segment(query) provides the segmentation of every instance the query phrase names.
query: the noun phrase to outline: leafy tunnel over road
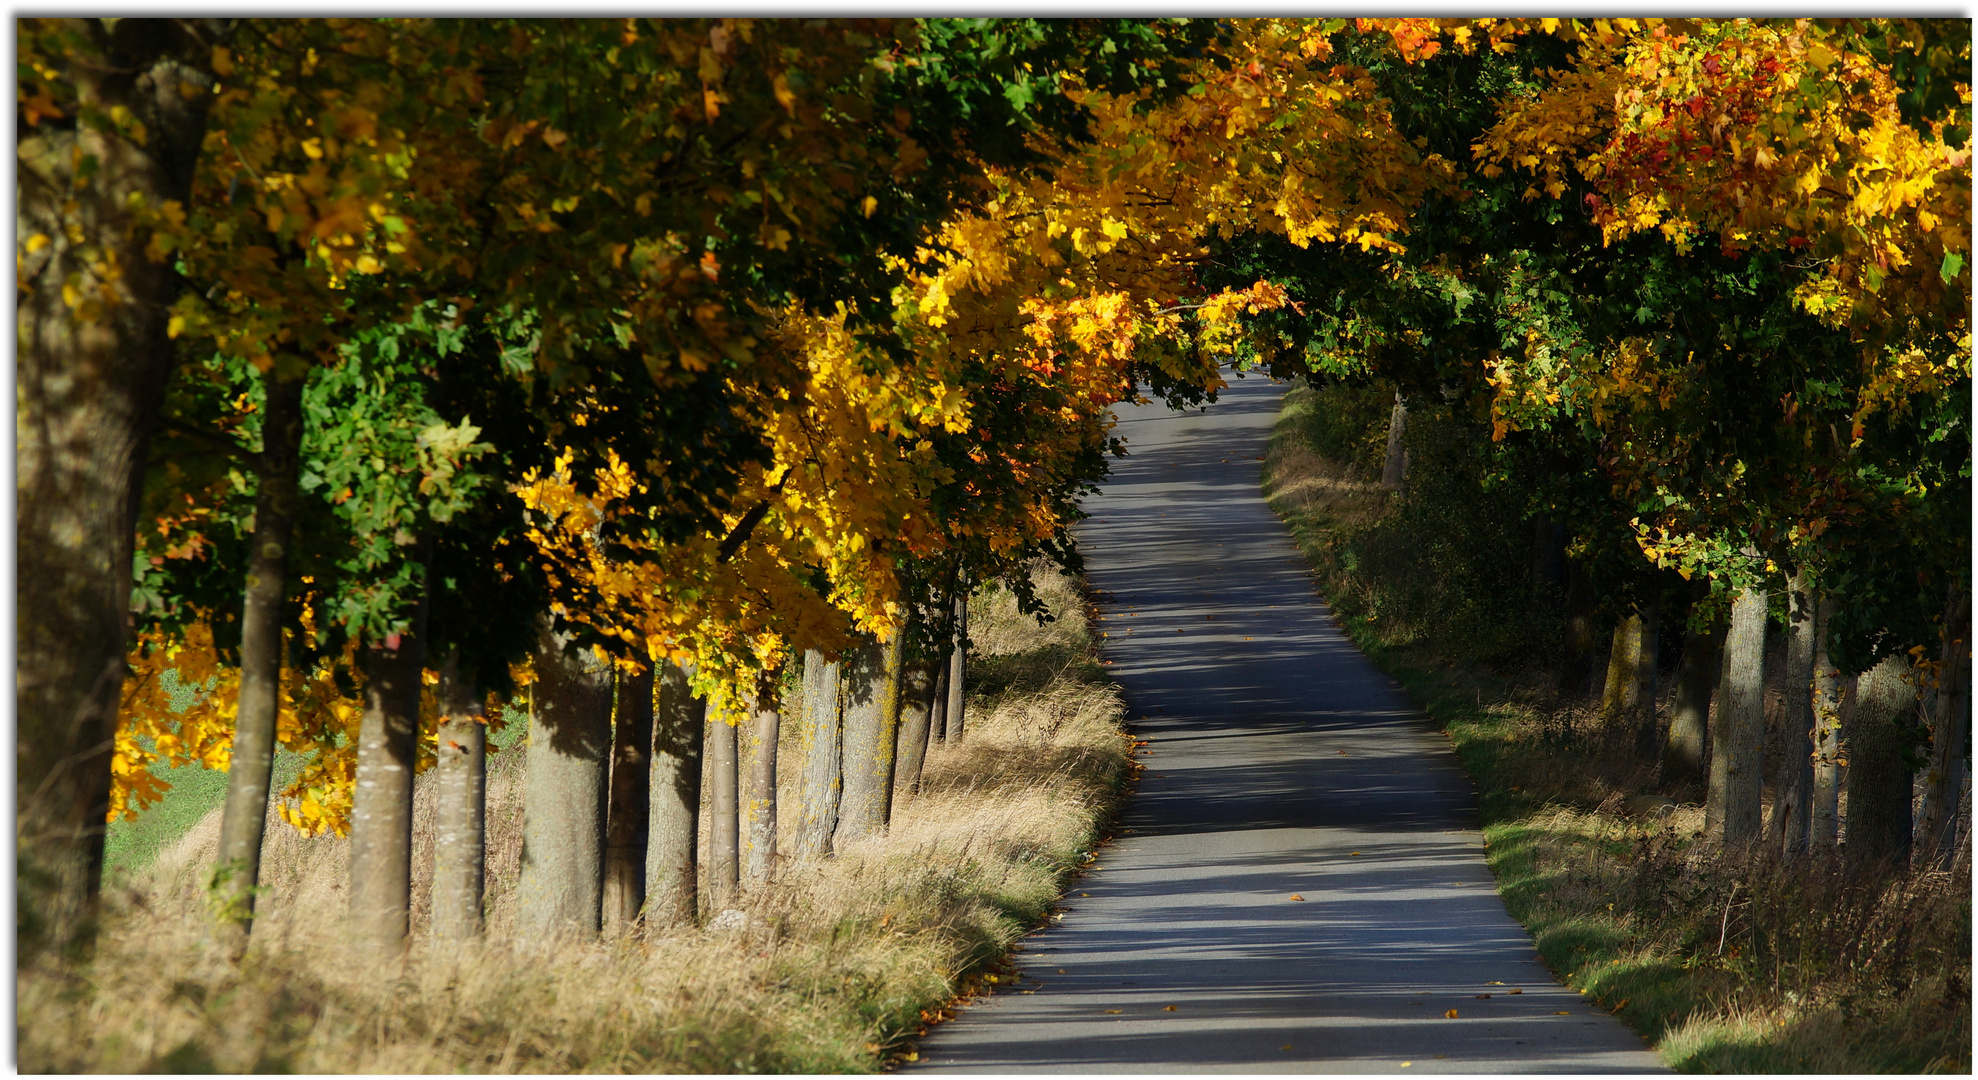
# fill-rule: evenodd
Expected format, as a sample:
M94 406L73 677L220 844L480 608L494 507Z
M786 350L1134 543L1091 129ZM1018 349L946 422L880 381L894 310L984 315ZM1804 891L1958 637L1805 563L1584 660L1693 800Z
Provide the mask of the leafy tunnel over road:
M1157 404L1116 409L1130 447L1079 530L1091 584L1103 597L1104 654L1127 696L1135 733L1148 741L1145 773L1120 822L1120 838L1071 892L1062 921L1031 939L1016 983L931 1032L921 1043L918 1068L943 1071L1570 1072L1660 1072L1661 1060L1621 1024L1559 985L1537 961L1529 936L1506 912L1484 861L1472 789L1446 741L1402 692L1335 627L1298 550L1259 492L1260 463L1285 386L1254 375L1232 384L1208 409L1174 413Z

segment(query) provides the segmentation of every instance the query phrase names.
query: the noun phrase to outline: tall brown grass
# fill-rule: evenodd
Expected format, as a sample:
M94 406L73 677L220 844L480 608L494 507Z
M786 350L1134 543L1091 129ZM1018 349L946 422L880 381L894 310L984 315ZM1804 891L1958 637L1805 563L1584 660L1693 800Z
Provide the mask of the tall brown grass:
M1029 673L973 700L967 739L930 752L922 793L898 807L891 829L824 860L784 865L770 883L745 894L746 928L684 930L646 938L551 947L515 938L511 913L520 851L521 754L496 754L489 769L489 936L480 946L446 949L427 941L432 829L431 795L422 785L416 797L414 941L403 964L388 970L360 963L340 937L348 843L333 837L308 839L272 822L253 947L237 966L209 941L202 883L217 843L217 817L210 816L118 895L92 961L74 968L35 967L17 973L20 1067L24 1072L277 1071L324 1072L872 1072L1046 913L1113 806L1130 763L1118 692L1091 665L1083 604L1073 582L1041 568L1039 584L1060 620L1043 630L991 596L974 608L981 666Z

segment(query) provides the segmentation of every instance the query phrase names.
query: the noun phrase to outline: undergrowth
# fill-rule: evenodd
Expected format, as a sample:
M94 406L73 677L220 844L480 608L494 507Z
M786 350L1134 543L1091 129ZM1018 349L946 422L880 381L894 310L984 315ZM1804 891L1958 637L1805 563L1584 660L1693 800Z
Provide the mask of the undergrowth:
M334 837L307 839L272 821L253 949L235 966L209 941L200 884L218 842L212 813L121 887L92 961L73 968L31 967L17 972L19 1066L23 1072L870 1072L911 1051L911 1040L955 1001L992 981L1016 940L1046 916L1066 877L1085 861L1131 767L1117 691L1091 661L1082 596L1062 575L1040 570L1039 589L1059 618L1041 629L995 593L979 598L974 614L978 647L966 738L931 750L920 793L898 807L890 830L821 861L794 863L744 897L748 925L554 947L516 939L509 930L519 858L521 754L494 754L489 776L489 937L480 947L442 949L425 940L431 857L431 794L422 788L416 810L414 940L401 969L385 971L356 962L338 935L348 843Z
M1423 423L1427 454L1412 456L1406 497L1379 490L1374 462L1328 457L1323 450L1366 456L1374 440L1345 426L1377 415L1358 390L1299 388L1288 395L1265 471L1266 492L1314 566L1333 611L1352 638L1444 727L1478 786L1488 858L1509 911L1532 933L1541 957L1562 980L1648 1037L1671 1067L1690 1072L1971 1072L1971 872L1968 842L1950 868L1847 867L1833 860L1722 854L1701 845L1702 791L1694 784L1665 784L1633 751L1633 738L1604 729L1590 703L1562 696L1551 663L1558 625L1519 596L1513 575L1467 572L1485 564L1528 565L1507 507L1464 481L1458 434ZM1479 631L1481 613L1495 610L1497 628Z

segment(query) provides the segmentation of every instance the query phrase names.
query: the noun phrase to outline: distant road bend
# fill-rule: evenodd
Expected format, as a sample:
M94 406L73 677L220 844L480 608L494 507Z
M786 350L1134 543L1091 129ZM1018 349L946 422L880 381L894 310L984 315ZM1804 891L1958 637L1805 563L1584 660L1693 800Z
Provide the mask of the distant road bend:
M950 1072L1660 1072L1664 1067L1635 1034L1557 983L1537 961L1529 936L1507 914L1484 862L1472 788L1442 735L1332 624L1299 552L1260 494L1260 465L1284 387L1255 376L1237 381L1207 411L1121 406L1118 414L1130 448L1080 529L1091 583L1104 597L1105 656L1127 696L1136 733L1150 741L1145 774L1112 846L1070 893L1061 923L1029 940L1017 985L965 1010L921 1041L916 1068Z

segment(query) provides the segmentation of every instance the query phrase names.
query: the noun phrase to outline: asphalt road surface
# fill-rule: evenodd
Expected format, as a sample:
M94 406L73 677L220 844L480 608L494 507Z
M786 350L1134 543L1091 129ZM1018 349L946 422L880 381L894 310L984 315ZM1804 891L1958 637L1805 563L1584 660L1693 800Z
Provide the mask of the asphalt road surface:
M1484 860L1473 789L1444 737L1334 625L1291 538L1260 496L1260 466L1284 386L1255 376L1235 381L1206 412L1122 406L1118 415L1130 447L1080 528L1091 583L1103 594L1103 653L1126 694L1134 732L1149 741L1141 787L1126 809L1119 838L1070 892L1061 920L1026 941L1016 985L977 1002L921 1040L917 1070L988 1072L1662 1072L1659 1058L1621 1023L1558 984L1537 961L1530 937L1506 913Z

